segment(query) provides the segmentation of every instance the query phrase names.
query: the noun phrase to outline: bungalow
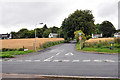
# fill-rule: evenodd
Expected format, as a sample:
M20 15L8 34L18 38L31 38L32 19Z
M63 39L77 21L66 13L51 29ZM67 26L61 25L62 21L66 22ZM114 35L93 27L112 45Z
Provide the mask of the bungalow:
M102 34L92 34L92 38L97 38L102 37Z
M49 38L57 38L57 35L59 34L54 33L50 33L49 36Z
M120 32L116 33L114 33L114 37L120 37Z
M0 39L11 39L12 38L12 34L0 34Z

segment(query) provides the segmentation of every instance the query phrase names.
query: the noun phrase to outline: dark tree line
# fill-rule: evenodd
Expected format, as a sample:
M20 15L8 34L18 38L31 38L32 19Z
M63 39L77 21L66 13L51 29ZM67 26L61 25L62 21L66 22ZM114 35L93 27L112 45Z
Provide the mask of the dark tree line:
M49 28L48 28L46 24L42 27L44 28L36 28L36 36L39 38L48 38L48 35L51 33L58 33L59 29L59 28L54 26ZM21 29L17 32L11 32L12 36L12 39L16 39L25 38L35 38L35 29L33 30L29 30L25 28L24 28L22 29Z

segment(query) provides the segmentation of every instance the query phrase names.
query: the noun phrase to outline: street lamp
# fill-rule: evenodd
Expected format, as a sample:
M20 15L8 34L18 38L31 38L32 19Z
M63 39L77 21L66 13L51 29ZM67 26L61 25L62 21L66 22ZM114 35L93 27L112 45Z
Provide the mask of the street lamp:
M36 46L36 28L35 31L35 51L37 51ZM35 24L35 29L37 25L37 24ZM40 23L38 24L43 24L44 23Z

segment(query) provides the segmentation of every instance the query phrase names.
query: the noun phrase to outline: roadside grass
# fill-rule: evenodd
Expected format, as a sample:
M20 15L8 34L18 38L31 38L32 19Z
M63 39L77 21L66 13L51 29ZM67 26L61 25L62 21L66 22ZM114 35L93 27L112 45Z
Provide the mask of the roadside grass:
M109 53L120 53L119 47L120 49L120 43L119 45L118 41L115 41L120 39L113 39L115 40L111 41L110 42L114 42L113 46L114 44L114 48L112 49L110 49L110 45L109 42L110 41L106 41L92 42L85 42L84 46L85 46L83 49L83 41L82 44L82 49L80 50L80 45L78 42L76 45L76 49L80 51L84 51L96 52Z
M0 57L3 58L14 58L16 54L17 55L21 55L31 53L35 51L29 50L27 51L10 51L0 52Z

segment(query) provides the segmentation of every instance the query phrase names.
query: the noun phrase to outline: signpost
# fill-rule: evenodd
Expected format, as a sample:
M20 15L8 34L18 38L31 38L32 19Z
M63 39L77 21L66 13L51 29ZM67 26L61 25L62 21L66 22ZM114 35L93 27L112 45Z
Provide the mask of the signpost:
M83 33L77 33L79 34L80 46L80 50L81 48L81 41L82 39L81 34Z

